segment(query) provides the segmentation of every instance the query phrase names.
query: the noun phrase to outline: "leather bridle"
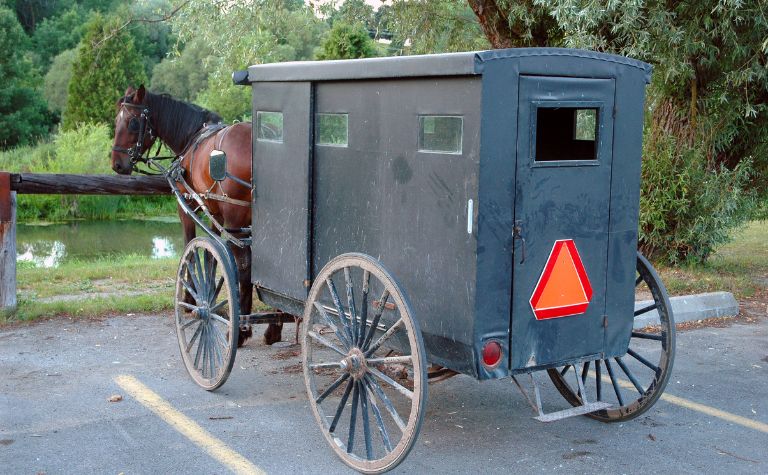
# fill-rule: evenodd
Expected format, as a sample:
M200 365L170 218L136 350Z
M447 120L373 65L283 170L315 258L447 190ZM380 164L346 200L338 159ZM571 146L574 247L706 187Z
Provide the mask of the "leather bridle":
M121 113L125 107L125 112L130 116L128 128L129 132L137 133L137 138L136 143L133 147L129 148L114 146L111 149L116 152L126 154L130 160L130 163L132 168L139 162L147 163L147 159L143 157L144 144L147 133L149 134L149 144L146 148L147 150L151 148L157 138L149 120L150 114L149 108L142 104L134 104L124 101L120 103ZM138 115L133 111L140 110Z

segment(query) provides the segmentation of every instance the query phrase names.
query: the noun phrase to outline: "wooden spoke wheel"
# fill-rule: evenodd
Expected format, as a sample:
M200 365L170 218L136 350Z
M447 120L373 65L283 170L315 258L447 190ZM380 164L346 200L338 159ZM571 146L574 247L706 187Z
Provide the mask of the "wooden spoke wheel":
M638 416L648 410L659 398L667 385L673 365L675 350L675 326L668 294L658 275L646 258L638 252L636 279L636 309L633 317L638 318L654 310L658 312L660 323L658 331L632 330L628 353L622 357L583 362L575 366L569 365L562 368L548 370L549 376L563 397L574 406L582 404L577 378L581 378L589 401L602 401L612 403L611 407L591 413L586 416L605 422L624 421Z
M333 259L321 270L310 290L303 317L302 333L304 374L310 403L318 424L331 447L347 465L363 473L380 473L394 468L406 457L414 444L422 423L427 396L427 364L420 328L415 320L406 296L396 281L374 258L361 254L344 254Z
M175 318L178 341L182 358L189 374L198 385L209 391L217 389L227 380L234 363L239 327L239 299L236 270L226 250L218 243L208 237L198 237L188 243L183 253L178 270L175 297Z

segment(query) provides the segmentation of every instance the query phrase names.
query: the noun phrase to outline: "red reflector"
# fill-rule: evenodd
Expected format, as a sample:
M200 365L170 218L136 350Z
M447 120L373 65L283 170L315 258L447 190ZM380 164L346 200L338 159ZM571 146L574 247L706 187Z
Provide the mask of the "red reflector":
M486 367L495 367L499 363L501 359L502 353L501 345L496 341L493 340L486 342L482 350L482 354L483 362Z

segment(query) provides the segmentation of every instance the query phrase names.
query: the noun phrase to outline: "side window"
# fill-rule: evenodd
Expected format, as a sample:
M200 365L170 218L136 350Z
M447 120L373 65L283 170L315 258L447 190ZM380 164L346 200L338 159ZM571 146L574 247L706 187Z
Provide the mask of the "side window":
M462 154L463 117L459 116L447 116L425 115L419 117L419 151L430 153Z
M348 114L344 113L317 113L315 119L315 127L316 145L343 147L348 147Z
M536 112L536 152L535 162L597 160L598 131L599 123L599 109L591 107L580 108L574 107L537 107Z
M283 143L283 116L282 112L257 111L256 118L256 122L257 132L256 137L258 141L269 142Z

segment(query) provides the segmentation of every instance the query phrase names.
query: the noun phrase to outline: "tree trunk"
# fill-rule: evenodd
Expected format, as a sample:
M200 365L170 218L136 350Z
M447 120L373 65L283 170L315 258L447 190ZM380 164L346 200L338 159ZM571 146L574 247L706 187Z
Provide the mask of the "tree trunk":
M468 0L468 2L477 17L483 31L494 49L509 48L514 47L514 37L509 24L507 16L502 11L497 4L495 0Z

